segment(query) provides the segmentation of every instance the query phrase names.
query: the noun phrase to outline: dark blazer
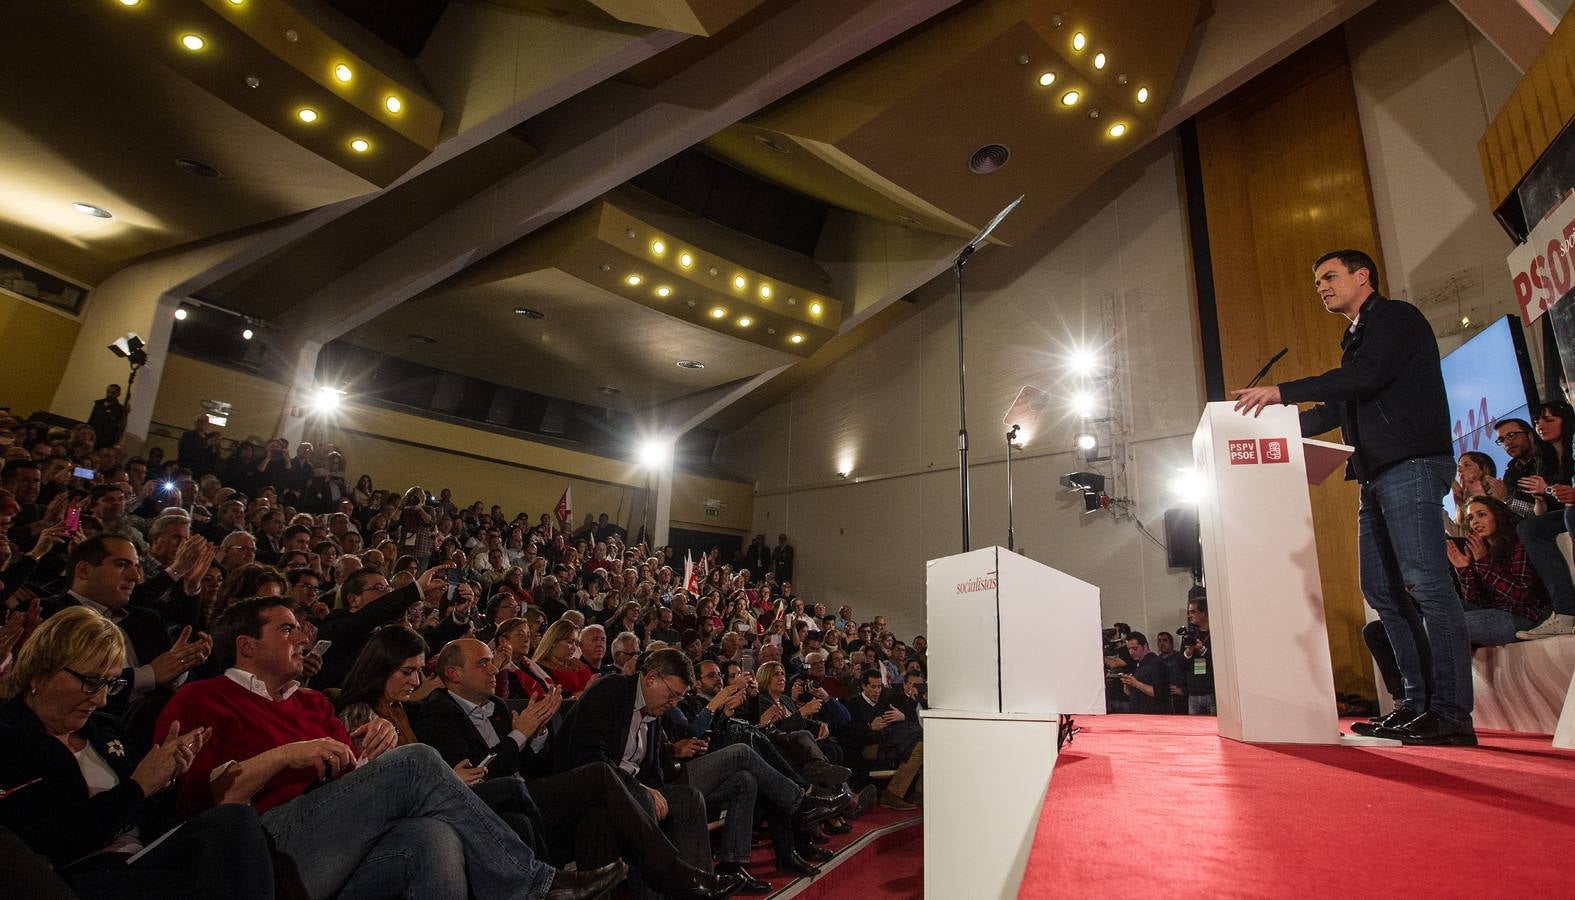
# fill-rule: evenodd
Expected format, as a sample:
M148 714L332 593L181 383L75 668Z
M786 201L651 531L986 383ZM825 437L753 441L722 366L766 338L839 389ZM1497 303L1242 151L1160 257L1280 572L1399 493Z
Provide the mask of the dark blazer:
M489 778L519 774L525 777L535 777L546 774L550 764L544 750L540 759L527 747L521 750L508 735L513 730L512 719L508 709L499 697L490 698L492 709L488 718L500 739L496 745L487 746L475 726L447 689L439 688L412 709L411 726L418 740L436 749L451 767L464 759L475 765L491 752L498 755L488 768Z
M591 762L606 762L617 769L629 737L637 691L639 676L618 674L601 676L580 696L565 720L563 729L555 740L555 771L565 771ZM666 741L658 719L644 724L648 730L645 755L636 778L650 788L661 788L665 781L660 753Z
M880 740L879 733L871 730L870 725L875 719L893 707L891 689L883 689L876 705L872 708L859 691L850 694L844 705L847 709L850 717L849 722L838 729L838 736L841 743L850 748L862 748Z
M150 665L156 657L171 649L172 641L159 614L150 609L129 604L125 609L126 615L118 624L131 644L140 665ZM41 616L47 618L58 612L81 604L69 593L46 599L41 602ZM132 674L127 670L122 674L129 679Z
M118 835L141 822L147 805L141 787L130 778L137 761L131 755L130 741L123 739L115 720L99 712L91 716L80 732L121 779L119 786L91 797L74 755L62 742L47 734L42 724L20 695L0 705L0 790L9 790L41 776L43 780L0 800L0 823L20 836L33 850L47 857L58 867L102 848ZM158 833L145 828L144 837L150 839Z
M318 690L340 686L371 635L380 626L401 623L408 608L422 599L421 589L413 582L366 604L354 614L342 609L334 611L319 625L318 638L334 641L324 658L322 669L311 681Z

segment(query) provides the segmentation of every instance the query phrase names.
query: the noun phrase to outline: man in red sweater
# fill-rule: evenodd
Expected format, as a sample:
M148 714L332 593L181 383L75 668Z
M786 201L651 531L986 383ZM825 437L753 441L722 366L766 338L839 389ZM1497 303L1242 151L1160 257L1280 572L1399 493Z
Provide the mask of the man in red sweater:
M454 773L432 748L417 744L397 747L393 726L380 718L348 734L323 695L298 685L308 641L285 598L256 598L231 605L216 625L215 655L225 668L224 675L186 685L165 706L155 732L161 737L178 721L184 730L210 726L213 736L179 782L181 809L189 814L222 802L249 802L256 808L278 849L292 857L312 897L402 895L463 900L467 895L558 900L596 897L623 879L627 866L621 861L584 873L557 872L541 860Z

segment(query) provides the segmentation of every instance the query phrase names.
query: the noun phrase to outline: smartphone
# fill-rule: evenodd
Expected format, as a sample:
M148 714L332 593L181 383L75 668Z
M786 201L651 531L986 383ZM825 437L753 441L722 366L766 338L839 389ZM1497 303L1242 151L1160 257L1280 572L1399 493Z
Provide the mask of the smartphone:
M333 642L332 640L318 640L311 652L320 657L324 657Z
M63 524L64 524L68 533L74 534L79 530L80 524L81 508L74 506L68 506L64 514Z
M475 768L486 768L496 759L497 753L490 753L483 758Z
M96 474L95 470L82 467L75 467L73 470L73 477L89 480L92 480Z

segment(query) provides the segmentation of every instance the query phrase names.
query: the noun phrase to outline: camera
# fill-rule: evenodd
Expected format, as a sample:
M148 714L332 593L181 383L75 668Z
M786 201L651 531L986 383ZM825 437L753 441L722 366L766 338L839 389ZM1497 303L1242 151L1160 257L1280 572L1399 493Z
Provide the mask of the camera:
M1176 630L1176 638L1178 647L1186 647L1201 639L1202 633L1200 629L1193 625L1188 624L1182 626Z

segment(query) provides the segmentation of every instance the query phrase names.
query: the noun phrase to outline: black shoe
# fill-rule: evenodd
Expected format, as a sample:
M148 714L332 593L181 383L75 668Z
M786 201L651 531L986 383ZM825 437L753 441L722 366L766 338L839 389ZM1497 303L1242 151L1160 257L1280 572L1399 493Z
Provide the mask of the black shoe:
M776 862L777 871L784 873L802 876L811 876L820 874L820 868L801 857L795 852L790 851L784 854L779 853Z
M812 760L803 767L803 776L812 783L819 786L829 788L838 788L850 779L853 772L848 768L832 764L823 760Z
M805 796L798 809L794 811L791 825L794 830L802 830L844 812L848 805L846 800L827 801Z
M737 892L748 894L766 894L771 893L772 887L768 882L755 878L745 867L742 863L734 863L724 862L717 865L718 875L728 878L738 884Z
M818 825L801 834L798 843L807 843L817 846L822 846L828 843L830 839L827 835L825 830L827 822L832 820L827 820Z
M557 870L544 900L591 900L611 891L627 876L627 864L621 859L598 868L586 871L573 871Z
M863 815L877 804L879 797L879 790L874 784L864 786L857 794L853 804L847 812L847 818L855 819Z
M1352 723L1351 732L1356 735L1368 737L1376 736L1376 731L1380 728L1398 728L1407 724L1419 716L1419 712L1405 704L1399 704L1387 715L1375 717L1366 722Z
M833 858L836 854L810 844L801 843L796 847L796 851L800 857L812 863L823 863Z
M1471 722L1457 723L1445 719L1432 711L1426 711L1402 727L1377 729L1374 736L1400 740L1403 744L1421 746L1477 746L1477 739Z
M839 821L830 821L823 823L823 827L828 834L835 835L844 835L851 832L852 827L847 818L844 818ZM852 816L851 809L848 814L848 818Z
M679 900L721 900L743 889L745 882L735 874L722 874L723 865L715 875L678 860L661 881L660 890L665 896Z

